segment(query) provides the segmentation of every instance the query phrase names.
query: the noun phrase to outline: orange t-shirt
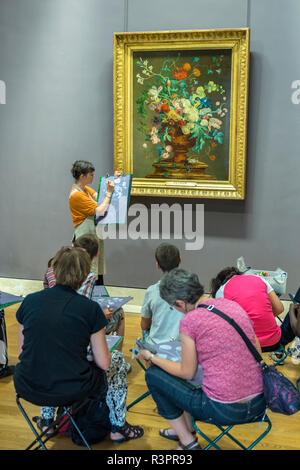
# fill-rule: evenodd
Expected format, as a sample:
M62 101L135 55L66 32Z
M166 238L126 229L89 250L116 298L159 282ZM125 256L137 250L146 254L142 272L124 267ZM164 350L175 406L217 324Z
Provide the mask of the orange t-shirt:
M72 188L69 199L69 205L72 217L74 227L76 227L82 223L88 216L93 216L98 205L96 201L97 193L91 188L85 185L85 190L81 191L74 187ZM91 200L90 195L92 198Z

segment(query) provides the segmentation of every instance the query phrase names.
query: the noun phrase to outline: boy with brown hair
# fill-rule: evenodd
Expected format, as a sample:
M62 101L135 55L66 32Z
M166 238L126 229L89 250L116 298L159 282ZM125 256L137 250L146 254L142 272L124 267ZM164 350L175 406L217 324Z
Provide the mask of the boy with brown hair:
M159 288L160 280L155 284L150 286L146 291L141 312L141 327L145 339L151 344L156 344L171 340L179 341L179 324L184 315L171 306L160 297ZM181 262L181 258L180 253L177 247L168 243L162 243L157 248L155 252L156 267L164 273L168 272L178 267Z

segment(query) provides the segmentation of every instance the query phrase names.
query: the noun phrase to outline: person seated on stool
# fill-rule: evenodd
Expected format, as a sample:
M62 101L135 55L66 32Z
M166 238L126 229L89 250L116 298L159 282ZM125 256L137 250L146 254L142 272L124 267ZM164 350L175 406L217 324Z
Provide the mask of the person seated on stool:
M106 329L106 334L115 333L119 336L125 337L125 314L123 308L118 309L114 312L112 308L107 308L102 310L108 322ZM86 250L90 256L92 261L92 266L94 261L99 255L98 238L93 234L87 234L83 235L73 242L73 246L82 248ZM82 285L77 292L91 299L92 299L93 290L96 283L96 278L95 274L91 271ZM115 350L122 351L123 343L123 338L117 346Z
M242 274L236 267L228 267L220 271L216 277L211 281L211 289L212 297L219 298L225 298L237 302L247 313L253 324L255 332L263 352L275 351L270 356L275 363L282 358L285 353L279 350L281 346L285 346L295 338L295 333L291 326L289 314L286 316L281 326L278 325L275 317L279 315L284 311L284 307L282 303L272 287L267 280L255 275Z
M111 354L108 348L105 333L107 321L100 306L95 302L76 292L89 274L91 266L91 260L87 252L79 248L67 248L61 255L54 267L56 283L54 287L30 294L26 297L17 312L18 328L19 362L15 368L14 381L16 392L24 399L37 405L52 407L68 405L81 401L88 397L97 397L106 400L108 389L106 371L111 365ZM118 426L112 423L111 440L119 443L125 440L137 438L143 436L143 429L138 426L130 426L123 415L124 424ZM118 401L119 391L115 383L115 402L116 414L120 405ZM87 348L90 343L93 353L93 363L87 359Z
M179 441L177 450L201 450L195 435L190 416L200 420L205 420L222 425L239 424L258 420L263 417L266 407L263 390L262 371L241 337L229 323L204 307L197 307L199 298L203 296L204 290L196 274L177 268L166 274L160 282L160 295L167 302L185 315L180 324L181 362L177 363L160 357L144 349L139 351L139 357L148 361L152 365L147 370L145 376L149 390L158 408L158 413L168 421L171 428L165 433L163 429L159 433L164 437ZM205 299L202 304L213 305L235 320L244 331L255 346L260 350L251 321L246 313L237 303L224 299ZM203 371L202 388L193 389L178 378L191 380L196 372L200 362Z
M106 335L114 332L119 336L125 336L125 314L122 308L119 309L114 312L111 308L103 309L103 311L108 323L106 327ZM97 236L93 234L87 234L81 236L73 242L73 246L84 249L86 250L90 257L93 265L94 260L98 258L99 254L99 245ZM83 283L77 291L80 294L85 296L91 300L93 292L97 279L95 273L91 271ZM56 282L54 272L54 265L58 256L61 254L58 252L55 257L49 260L47 270L44 276L44 288L50 288L56 285ZM123 343L123 338L115 349L122 351ZM130 363L126 369L130 370ZM70 247L64 247L60 250L63 250Z

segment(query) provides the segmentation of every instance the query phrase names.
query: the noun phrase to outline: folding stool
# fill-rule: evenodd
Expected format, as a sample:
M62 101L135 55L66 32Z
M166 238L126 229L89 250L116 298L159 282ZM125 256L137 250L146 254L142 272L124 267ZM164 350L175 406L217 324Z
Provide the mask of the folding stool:
M243 450L252 450L270 431L272 427L272 423L266 413L261 420L255 421L255 423L262 423L267 425L264 431L260 434L256 440L255 440L247 447L243 444L235 437L229 432L235 426L242 426L245 424L250 424L252 423L236 424L237 425L221 426L216 424L203 421L203 423L210 424L216 427L221 433L217 435L217 437L213 440L203 433L196 424L196 421L200 421L192 417L192 422L193 426L197 433L205 439L209 444L202 450L207 450L213 447L218 450L222 450L216 443L224 436L226 436L234 442Z
M17 404L22 414L26 420L34 435L35 435L35 439L31 443L25 450L36 450L40 448L44 450L48 450L45 444L52 436L47 436L48 430L56 425L55 432L56 432L69 421L70 421L76 430L88 450L92 450L92 449L86 440L83 434L78 427L71 413L71 409L72 407L68 405L60 407L62 409L62 413L58 415L51 425L45 430L41 432L37 431L21 403L20 400L22 397L17 393L16 398ZM80 407L78 407L77 410L78 411Z

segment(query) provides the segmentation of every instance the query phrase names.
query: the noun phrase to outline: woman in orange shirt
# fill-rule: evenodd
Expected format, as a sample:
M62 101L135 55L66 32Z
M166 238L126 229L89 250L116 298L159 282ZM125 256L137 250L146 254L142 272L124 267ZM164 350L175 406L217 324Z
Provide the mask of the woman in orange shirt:
M96 229L94 221L94 216L104 216L109 206L112 194L114 190L114 181L108 181L106 194L104 199L99 206L97 202L97 192L87 185L93 182L95 169L92 163L82 160L76 160L72 167L71 172L75 180L70 193L69 200L69 205L72 217L74 228L74 234L73 241L81 236L89 233L96 234ZM96 284L103 284L103 274L105 273L104 252L104 245L103 240L99 238L99 255L92 264L92 270L95 274L97 278ZM118 177L119 173L115 171L115 176Z

